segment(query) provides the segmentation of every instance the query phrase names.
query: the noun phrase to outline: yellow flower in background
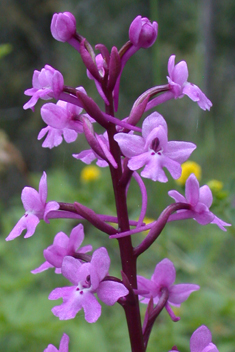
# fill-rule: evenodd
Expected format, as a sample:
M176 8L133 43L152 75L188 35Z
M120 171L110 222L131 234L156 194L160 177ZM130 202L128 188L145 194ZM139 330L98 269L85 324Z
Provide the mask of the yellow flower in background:
M155 222L155 219L147 217L145 217L143 221L146 225L147 225L153 222L154 220ZM141 232L145 235L151 230L145 230L147 231L143 231Z
M207 184L211 190L213 194L214 193L217 193L223 189L223 183L220 181L213 179L211 180L207 183Z
M182 173L180 178L176 180L176 183L182 186L184 186L189 176L193 173L196 177L199 182L201 178L201 169L200 165L193 161L187 161L181 165L182 169Z
M101 174L101 172L99 168L97 166L93 165L88 165L83 168L80 175L80 179L84 182L87 183L92 182L100 178Z

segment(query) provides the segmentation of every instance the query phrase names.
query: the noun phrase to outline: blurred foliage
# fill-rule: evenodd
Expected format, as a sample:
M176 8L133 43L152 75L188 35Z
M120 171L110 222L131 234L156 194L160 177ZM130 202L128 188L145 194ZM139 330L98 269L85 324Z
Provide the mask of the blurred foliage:
M80 138L74 143L49 151L41 148L41 142L37 141L37 134L44 125L40 117L40 101L34 112L22 110L22 106L28 99L22 94L31 84L33 70L49 64L62 72L68 85L84 85L88 93L101 104L93 82L87 79L85 70L78 54L66 44L55 42L50 33L50 22L53 12L70 11L76 16L78 31L94 45L99 42L106 44L109 50L113 44L120 48L128 39L129 24L137 14L147 16L159 22L159 35L155 46L149 50L141 50L127 64L122 76L119 117L127 116L136 97L152 85L166 83L167 61L171 54L176 54L176 62L186 59L189 69L189 80L202 87L213 103L211 112L203 112L186 97L181 100L168 102L158 109L169 122L169 139L179 139L191 141L199 145L192 158L202 166L202 185L215 178L225 185L214 197L213 213L234 225L225 234L214 225L200 226L192 220L168 224L159 239L138 261L139 273L150 278L157 262L168 256L173 261L177 269L177 283L188 282L199 284L202 289L194 294L175 312L181 316L179 323L172 323L165 310L157 320L150 339L148 352L167 351L176 343L181 352L189 351L189 339L193 331L201 324L208 325L220 352L234 352L235 310L234 294L235 288L235 173L234 154L235 34L234 26L235 2L231 0L195 1L179 0L151 1L139 0L118 1L98 0L34 0L28 1L0 0L0 43L8 43L0 45L0 127L2 132L0 139L0 156L4 162L0 176L0 268L1 272L0 295L0 350L10 352L43 351L50 342L58 347L63 331L70 335L70 352L81 351L94 351L94 340L100 350L117 352L130 350L122 308L117 304L113 307L102 306L103 314L96 324L87 324L81 311L73 321L60 321L49 311L57 302L46 299L53 288L68 285L67 280L50 270L35 276L29 272L43 262L43 249L51 244L56 233L62 230L69 235L72 228L77 222L73 220L52 220L49 225L41 222L32 238L25 240L22 236L9 243L4 240L24 211L20 201L20 190L27 184L37 189L42 170L46 170L48 175L48 198L66 202L80 201L99 213L115 214L109 171L101 168L101 177L93 182L82 182L80 175L84 165L72 158L71 154L80 152L84 146L84 139ZM167 184L157 184L145 179L149 195L147 216L154 219L171 202L166 192L171 189L183 190L171 178ZM85 222L85 244L92 243L94 250L100 246L106 246L112 259L110 274L120 276L118 244ZM130 218L137 219L140 210L141 198L137 185L134 180L130 185L128 203ZM138 234L132 238L137 245L146 234ZM146 307L142 306L143 316Z

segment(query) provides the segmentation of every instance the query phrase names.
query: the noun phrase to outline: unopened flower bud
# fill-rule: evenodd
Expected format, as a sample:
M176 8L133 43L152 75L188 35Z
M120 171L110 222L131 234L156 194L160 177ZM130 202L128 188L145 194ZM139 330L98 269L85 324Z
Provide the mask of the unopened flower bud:
M130 26L129 31L129 36L130 40L134 46L138 46L143 48L147 48L153 45L157 37L158 31L158 23L154 21L152 24L149 19L145 17L141 17L139 14L133 21Z
M76 32L76 20L74 16L69 12L65 12L63 13L55 13L52 18L51 25L51 32L53 37L57 40L63 42L67 42Z

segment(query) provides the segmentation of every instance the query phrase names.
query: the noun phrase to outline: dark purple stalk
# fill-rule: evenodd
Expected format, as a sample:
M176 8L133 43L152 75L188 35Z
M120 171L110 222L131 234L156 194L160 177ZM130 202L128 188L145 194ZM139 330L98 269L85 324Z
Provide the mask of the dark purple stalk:
M122 176L121 156L119 146L113 138L116 133L116 129L114 124L110 124L109 128L107 129L110 147L110 150L119 167L115 169L111 164L110 169L114 193L117 212L119 230L120 232L129 230L129 222L126 197L126 187L119 183ZM123 306L125 311L129 334L132 352L144 352L145 348L144 347L141 323L138 298L136 295L129 294L127 297L126 304ZM137 272L136 265L136 257L134 256L132 242L130 237L126 237L124 238L118 239L119 244L122 269L129 281L132 288L137 288L137 281L136 276ZM110 105L106 107L106 114L114 115L111 93L110 96Z

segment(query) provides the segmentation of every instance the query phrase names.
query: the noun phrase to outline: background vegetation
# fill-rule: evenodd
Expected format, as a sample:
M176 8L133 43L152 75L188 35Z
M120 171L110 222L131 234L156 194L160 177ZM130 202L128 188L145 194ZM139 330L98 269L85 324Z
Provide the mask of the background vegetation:
M122 309L117 305L111 308L103 306L103 313L97 324L89 324L84 320L82 311L73 321L60 322L49 310L56 304L46 299L53 288L69 284L64 278L50 271L34 276L29 272L43 262L42 250L52 243L55 234L61 230L69 234L76 221L51 221L50 225L41 223L33 237L27 240L21 237L10 243L5 243L5 238L23 213L20 195L22 189L26 184L37 188L43 169L48 172L49 200L68 201L80 201L100 212L114 213L112 192L106 185L110 182L108 170L103 169L101 178L93 183L83 183L80 178L80 172L84 165L71 157L71 153L79 153L85 140L80 139L71 145L65 144L51 151L41 148L41 142L37 140L37 134L44 125L40 117L40 102L34 112L22 110L22 106L27 100L22 91L30 87L33 70L40 69L47 63L61 71L67 84L73 86L84 85L89 95L93 96L103 106L92 81L88 80L79 55L66 44L56 42L50 35L50 20L54 12L72 11L77 20L77 30L93 44L104 43L109 49L113 44L120 48L127 39L129 24L138 13L159 22L159 35L155 46L148 50L142 50L127 64L121 82L120 117L127 116L136 97L152 85L166 83L167 61L171 54L176 54L176 62L186 59L189 69L189 80L201 87L214 104L210 112L204 112L187 98L166 103L157 110L168 120L170 139L180 139L195 142L198 147L191 158L202 165L203 175L202 184L215 177L224 183L224 190L229 195L223 199L217 198L213 211L225 220L234 224L235 164L234 160L235 64L235 3L231 0L192 0L167 0L163 1L127 0L110 1L106 0L33 0L29 1L1 0L0 5L0 220L0 345L2 351L13 352L30 351L41 352L50 342L58 346L63 331L71 336L70 351L94 351L98 345L99 350L117 352L130 350ZM189 337L199 325L206 324L213 332L213 340L220 352L234 352L235 310L235 233L232 227L225 234L213 225L202 227L192 221L169 224L159 239L139 261L140 274L151 276L157 262L166 257L173 261L177 269L177 283L182 281L199 284L202 290L193 294L177 313L182 317L179 323L173 323L164 311L157 321L150 340L149 351L168 351L175 343L181 352L189 351ZM147 182L149 193L148 216L155 218L170 201L166 191L177 187L172 180L165 185ZM119 275L117 242L110 240L84 222L87 244L92 242L94 249L102 245L107 246L114 263L110 273ZM130 190L129 210L133 219L138 215L139 193L133 183ZM138 243L145 234L140 234L133 239Z

